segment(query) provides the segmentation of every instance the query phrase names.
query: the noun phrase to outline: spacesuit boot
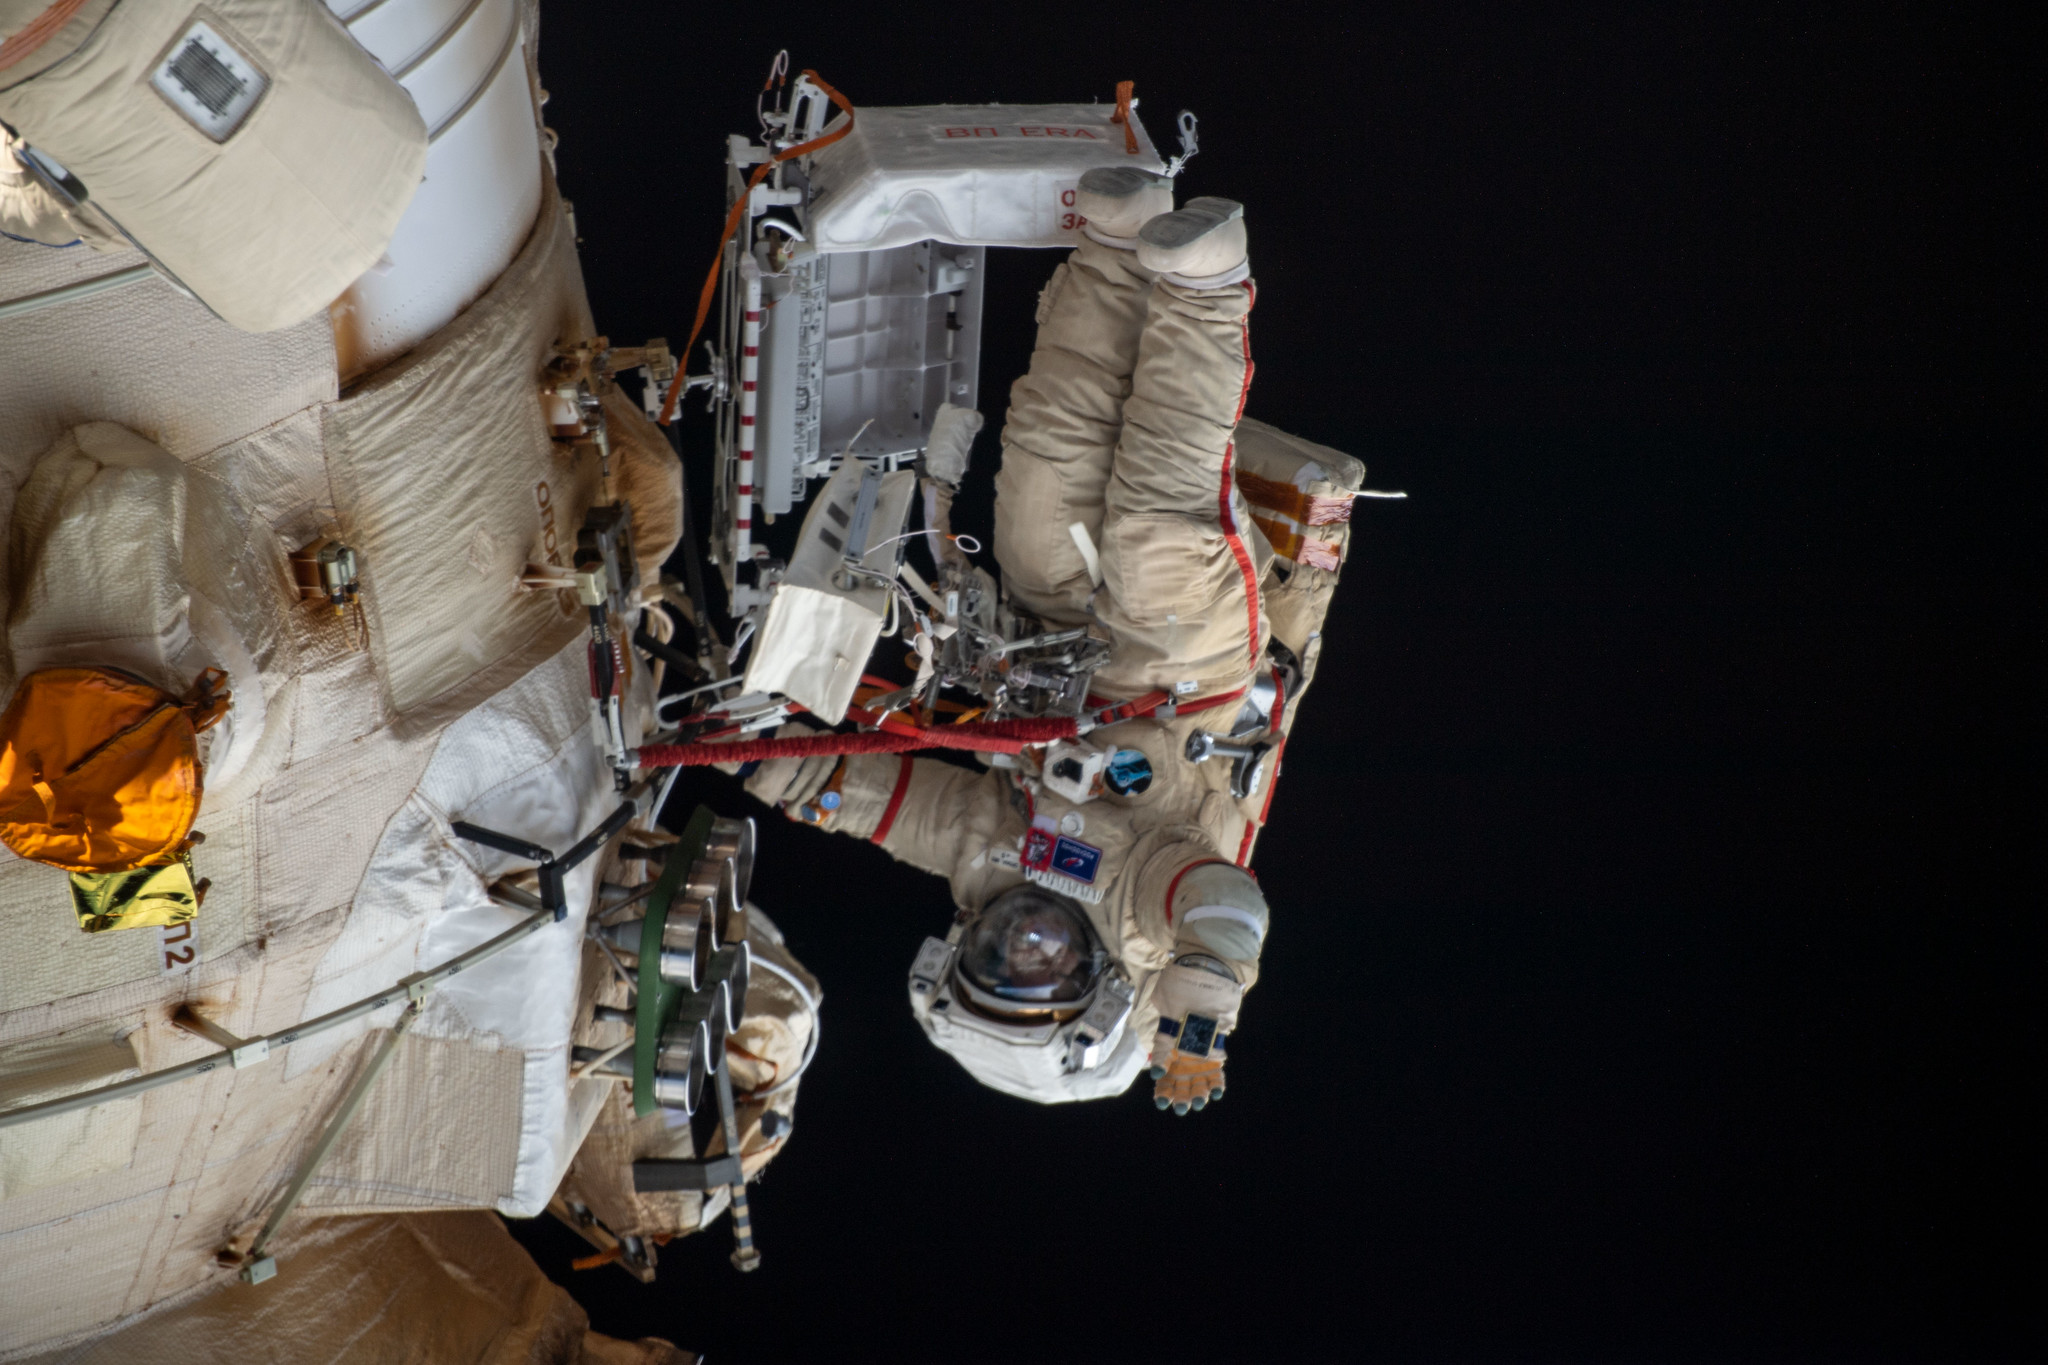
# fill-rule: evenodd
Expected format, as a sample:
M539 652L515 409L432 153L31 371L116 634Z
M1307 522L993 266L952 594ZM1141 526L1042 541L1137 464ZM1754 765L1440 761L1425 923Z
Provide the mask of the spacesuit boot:
M1080 179L1076 199L1076 208L1084 220L1082 230L1093 241L1122 250L1136 250L1139 231L1148 220L1173 211L1172 182L1161 176L1129 167L1098 167L1086 171Z
M1243 206L1236 201L1213 197L1198 197L1176 211L1155 216L1144 224L1138 234L1138 257L1140 264L1180 286L1197 289L1218 288L1237 283L1249 277Z

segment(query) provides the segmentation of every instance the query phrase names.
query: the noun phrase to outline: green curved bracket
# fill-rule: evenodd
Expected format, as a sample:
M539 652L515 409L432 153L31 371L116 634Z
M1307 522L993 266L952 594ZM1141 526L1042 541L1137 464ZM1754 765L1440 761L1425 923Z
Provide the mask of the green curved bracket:
M688 991L662 979L659 962L667 915L675 893L693 863L704 854L716 814L700 804L682 830L677 844L669 848L654 890L650 894L642 930L637 974L634 1061L634 1113L642 1117L657 1109L653 1084L654 1068L662 1033L675 1017Z

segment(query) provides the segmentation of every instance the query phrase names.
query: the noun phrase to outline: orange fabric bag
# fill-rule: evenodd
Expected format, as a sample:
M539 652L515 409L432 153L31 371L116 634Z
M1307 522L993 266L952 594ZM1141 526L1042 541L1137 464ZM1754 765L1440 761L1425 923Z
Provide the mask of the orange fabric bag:
M204 791L196 736L227 712L231 696L218 689L226 674L210 668L196 681L191 698L181 702L140 679L107 668L60 668L37 671L23 680L0 719L0 842L21 857L80 873L109 873L170 863L186 850Z

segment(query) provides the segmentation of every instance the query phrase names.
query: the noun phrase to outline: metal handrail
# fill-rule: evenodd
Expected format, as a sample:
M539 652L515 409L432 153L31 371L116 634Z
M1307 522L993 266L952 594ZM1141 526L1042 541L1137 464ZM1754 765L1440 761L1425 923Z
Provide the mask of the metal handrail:
M0 302L0 319L36 312L142 281L157 274L153 266L146 263L37 293Z
M422 1002L438 985L496 955L565 916L558 896L534 897L515 888L501 887L492 893L493 903L532 914L530 919L459 954L433 969L407 976L386 989L274 1034L261 1036L166 1069L61 1098L0 1111L0 1129L130 1097L228 1065L236 1068L262 1063L274 1049L326 1032L400 1001ZM545 891L549 871L556 881L623 829L657 780L650 776L634 784L624 795L625 801L559 860L537 846L530 851L541 859Z
M271 1051L337 1028L392 1004L421 1000L446 980L490 958L555 922L551 914L541 913L430 970L405 977L387 989L277 1033L249 1039L239 1048L225 1048L170 1068L65 1097L0 1112L0 1129L129 1097L217 1069L222 1065L253 1065L267 1058ZM507 904L506 908L526 908Z

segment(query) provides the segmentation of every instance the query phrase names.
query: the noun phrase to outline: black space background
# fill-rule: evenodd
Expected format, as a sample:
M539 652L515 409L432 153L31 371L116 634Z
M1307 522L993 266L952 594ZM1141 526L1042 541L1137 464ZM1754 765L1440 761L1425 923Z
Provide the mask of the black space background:
M1277 921L1233 1051L1229 1100L1186 1120L1155 1113L1146 1097L1046 1110L981 1090L921 1039L903 999L908 960L948 914L944 888L868 847L768 822L755 893L827 986L826 1028L791 1146L754 1191L764 1269L735 1275L726 1227L666 1248L654 1287L565 1264L582 1246L545 1219L519 1232L608 1333L666 1336L722 1365L809 1360L2039 1360L2040 911L2038 670L2042 120L2037 43L1974 8L1321 9L972 6L701 7L548 3L541 61L598 323L618 342L684 334L720 221L722 137L747 130L766 58L783 44L862 104L1101 99L1130 77L1156 139L1183 105L1200 112L1204 145L1182 188L1246 201L1259 288L1251 414L1358 454L1409 502L1367 505L1257 865ZM1053 254L992 253L975 521L984 521L1007 385L1027 364L1032 302ZM733 786L707 776L683 795L749 808Z

